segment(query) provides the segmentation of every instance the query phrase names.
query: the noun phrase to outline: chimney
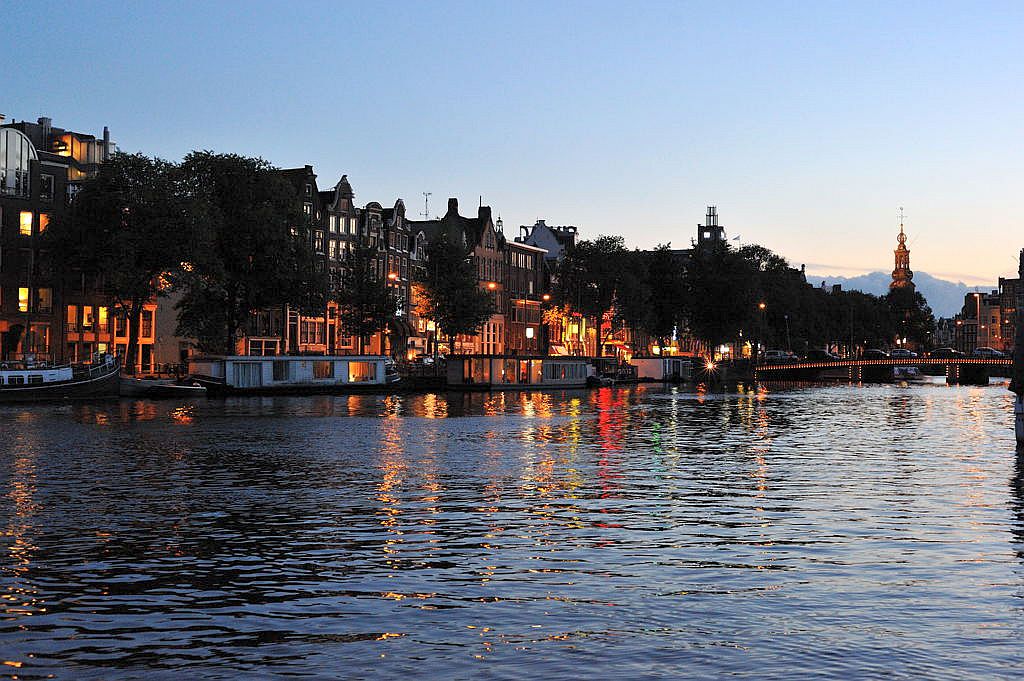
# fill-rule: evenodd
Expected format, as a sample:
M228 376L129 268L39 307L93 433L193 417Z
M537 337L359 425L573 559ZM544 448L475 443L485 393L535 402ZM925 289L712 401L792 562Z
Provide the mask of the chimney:
M110 134L108 126L104 126L103 131L103 149L102 158L104 162L108 160L110 153Z
M37 120L38 125L42 127L42 134L44 141L48 142L52 127L52 119L48 117L39 117Z
M448 198L448 207L447 214L454 215L458 215L458 198Z
M480 206L478 209L478 219L486 223L492 222L492 214L490 206Z

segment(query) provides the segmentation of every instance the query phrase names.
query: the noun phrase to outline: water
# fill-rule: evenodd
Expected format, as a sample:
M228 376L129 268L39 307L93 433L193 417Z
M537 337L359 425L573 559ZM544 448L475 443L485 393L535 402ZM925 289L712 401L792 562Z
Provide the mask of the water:
M78 679L147 678L491 678L495 679L709 677L1018 677L1024 662L1024 480L1015 460L1010 395L1004 388L926 386L809 387L758 393L703 395L647 387L564 393L280 398L0 407L0 677Z

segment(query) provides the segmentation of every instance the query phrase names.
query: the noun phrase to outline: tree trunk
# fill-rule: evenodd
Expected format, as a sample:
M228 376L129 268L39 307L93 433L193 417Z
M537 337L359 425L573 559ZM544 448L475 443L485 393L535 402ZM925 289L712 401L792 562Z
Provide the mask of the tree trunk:
M137 299L132 299L130 304L129 317L129 334L128 343L126 348L125 367L126 374L134 375L136 372L138 349L138 341L140 334L141 313L144 306L144 301Z

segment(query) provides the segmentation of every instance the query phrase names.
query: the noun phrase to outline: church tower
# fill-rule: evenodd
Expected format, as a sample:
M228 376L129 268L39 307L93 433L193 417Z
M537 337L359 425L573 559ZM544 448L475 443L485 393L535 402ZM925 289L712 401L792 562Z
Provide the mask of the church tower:
M910 268L910 252L906 245L906 236L904 232L902 209L900 210L900 231L898 237L898 246L894 252L895 256L895 268L892 273L892 281L890 285L890 289L909 289L912 293L915 289L915 285L912 281L913 273Z

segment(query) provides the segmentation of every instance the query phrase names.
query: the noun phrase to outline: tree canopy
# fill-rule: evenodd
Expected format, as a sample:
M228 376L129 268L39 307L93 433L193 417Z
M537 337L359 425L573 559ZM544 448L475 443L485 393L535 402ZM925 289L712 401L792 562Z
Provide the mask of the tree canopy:
M454 340L457 335L476 333L494 312L494 297L492 293L479 287L475 268L470 255L466 253L463 244L453 239L447 231L442 231L428 243L426 254L426 265L420 273L419 283L420 312L434 322L448 339L450 351L454 351Z
M96 174L86 180L67 213L55 219L46 235L47 245L63 273L78 270L93 274L102 274L105 288L119 309L116 313L126 315L129 321L129 336L124 364L126 372L133 373L136 363L140 318L145 304L167 291L166 277L177 271L191 249L195 231L193 215L183 191L181 174L176 164L138 154L115 153L100 166Z
M200 227L190 259L180 280L184 295L179 302L179 334L196 338L201 350L224 353L233 352L239 332L253 310L288 305L307 312L322 313L326 303L327 280L322 261L313 251L309 218L303 213L298 190L275 168L262 159L204 151L191 153L182 162L182 176Z

